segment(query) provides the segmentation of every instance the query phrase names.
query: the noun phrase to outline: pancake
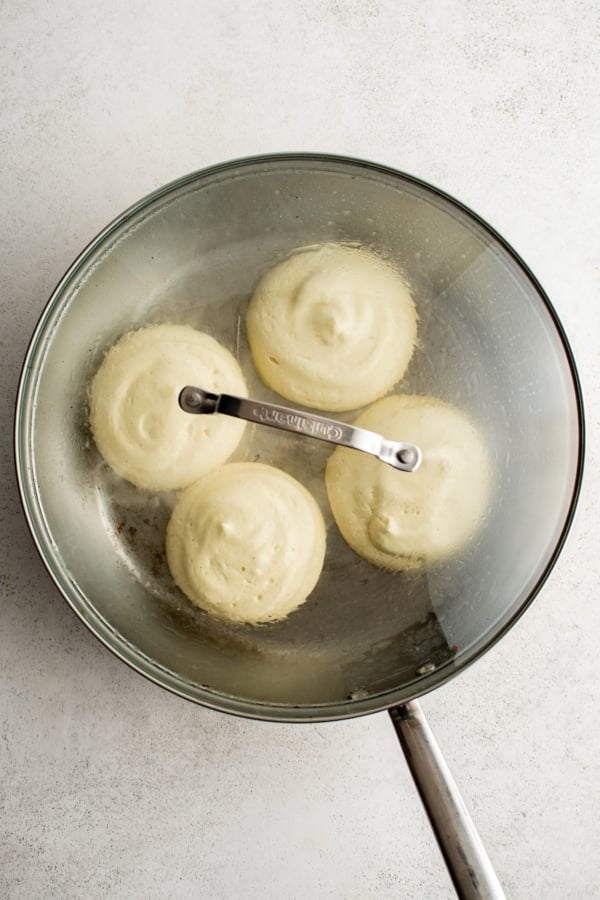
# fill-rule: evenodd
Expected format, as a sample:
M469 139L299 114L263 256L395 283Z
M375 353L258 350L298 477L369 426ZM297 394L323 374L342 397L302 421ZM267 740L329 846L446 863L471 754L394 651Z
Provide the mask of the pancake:
M231 463L206 475L183 492L174 510L167 529L167 560L174 580L191 602L218 617L234 621L254 624L282 620L305 602L315 586L323 568L326 540L323 517L314 498L299 482L280 469L257 463Z
M326 472L326 487L333 515L345 540L355 552L377 566L396 571L415 569L451 557L467 547L481 530L489 504L492 469L486 445L477 427L464 412L434 397L407 395L388 397L377 402L357 418L355 425L377 432L390 439L412 442L422 448L423 464L413 473L398 471L367 455L343 448L337 448L328 461Z
M178 394L186 384L192 384L212 392L224 392L247 396L247 387L240 368L234 357L213 338L186 325L164 325L152 326L126 334L107 353L91 384L90 393L90 425L98 450L114 471L138 487L159 491L183 488L227 460L236 448L244 431L245 422L224 416L212 415L191 415L179 409Z
M266 385L284 397L302 405L323 410L340 411L358 408L384 395L402 378L412 356L417 336L417 315L408 287L393 267L368 250L337 244L326 244L299 250L269 271L258 284L250 303L246 322L248 338L256 368Z

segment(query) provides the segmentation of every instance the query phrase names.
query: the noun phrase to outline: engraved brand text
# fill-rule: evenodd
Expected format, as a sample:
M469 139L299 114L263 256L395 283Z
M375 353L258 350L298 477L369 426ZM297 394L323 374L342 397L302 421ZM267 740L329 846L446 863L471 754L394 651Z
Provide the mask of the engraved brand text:
M311 435L318 435L333 442L338 441L342 438L343 432L339 426L331 424L315 419L308 418L298 413L267 409L263 407L253 409L253 414L262 422L280 426L294 431Z

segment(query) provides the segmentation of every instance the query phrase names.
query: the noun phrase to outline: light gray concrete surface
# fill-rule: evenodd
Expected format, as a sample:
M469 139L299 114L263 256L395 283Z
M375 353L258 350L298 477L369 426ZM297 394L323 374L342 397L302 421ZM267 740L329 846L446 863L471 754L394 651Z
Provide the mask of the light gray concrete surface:
M422 702L510 898L562 900L600 897L598 640L600 636L598 490L600 286L599 72L600 9L594 0L520 2L264 0L101 3L21 1L0 6L1 347L2 533L0 681L2 812L0 823L0 897L5 898L145 898L345 898L451 898L452 890L385 713L339 724L291 727L241 721L195 707L151 686L105 651L74 617L50 583L27 534L14 482L10 433L19 368L31 331L53 285L84 244L121 209L168 179L223 159L274 150L325 150L370 158L421 176L465 201L512 241L548 290L572 340L587 400L589 443L584 489L577 520L553 576L530 611L501 643L462 676Z

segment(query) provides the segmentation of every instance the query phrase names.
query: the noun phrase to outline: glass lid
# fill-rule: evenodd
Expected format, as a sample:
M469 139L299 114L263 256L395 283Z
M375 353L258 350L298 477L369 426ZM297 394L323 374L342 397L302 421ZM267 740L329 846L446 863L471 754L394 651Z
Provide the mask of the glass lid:
M407 175L362 161L330 156L294 154L245 159L191 174L153 193L115 220L84 250L55 290L35 330L23 369L16 414L17 471L25 512L40 554L63 595L89 628L122 659L155 682L198 703L253 717L290 721L340 718L382 709L430 690L476 659L511 626L542 586L564 542L579 491L583 459L582 400L570 347L548 298L520 258L487 224L449 196ZM253 361L246 325L250 300L260 279L300 248L334 244L377 259L402 277L418 314L416 346L404 373L387 394L431 398L465 417L485 448L488 472L483 486L474 450L463 472L450 523L440 504L448 488L443 461L425 501L434 527L459 530L466 509L485 493L479 526L451 552L432 553L423 564L390 571L354 551L335 522L350 515L352 496L333 514L325 479L332 446L259 426L248 426L230 462L259 462L279 468L300 482L321 508L327 539L323 570L308 600L282 621L257 625L226 622L193 605L175 584L165 557L165 532L178 495L173 490L145 491L116 474L100 456L89 427L89 386L108 349L125 333L153 323L189 325L210 335L237 359L252 397L289 406L298 406L267 386ZM360 407L320 413L349 423L370 410L370 402ZM402 354L402 335L392 333L393 354ZM445 439L455 426L440 424Z

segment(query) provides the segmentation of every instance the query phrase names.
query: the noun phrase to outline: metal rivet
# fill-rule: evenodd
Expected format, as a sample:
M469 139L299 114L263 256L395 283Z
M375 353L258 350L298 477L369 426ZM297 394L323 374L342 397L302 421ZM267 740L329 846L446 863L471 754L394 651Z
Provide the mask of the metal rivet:
M416 675L423 675L428 674L432 672L436 669L436 665L431 662L427 662L416 670Z

